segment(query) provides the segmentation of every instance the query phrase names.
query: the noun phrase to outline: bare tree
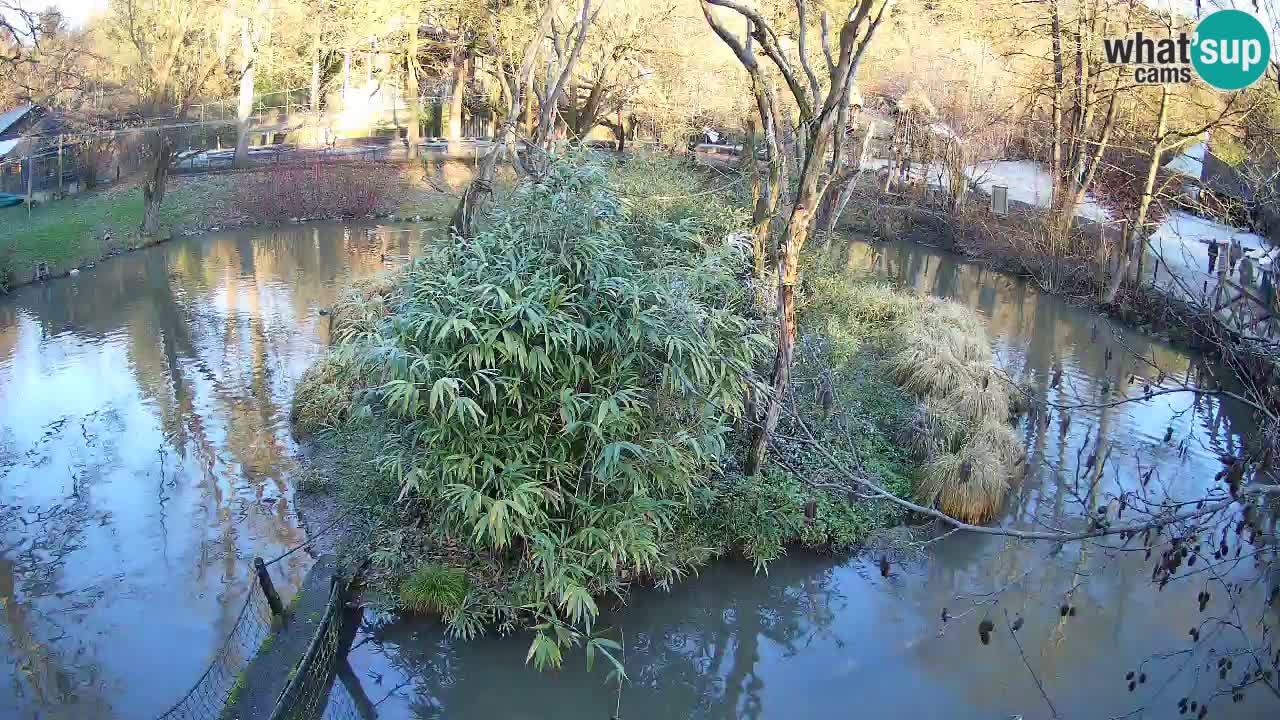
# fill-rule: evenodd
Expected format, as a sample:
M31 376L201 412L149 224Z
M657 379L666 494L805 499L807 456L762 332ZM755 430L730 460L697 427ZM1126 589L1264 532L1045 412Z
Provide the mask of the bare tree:
M154 235L160 231L160 210L164 199L173 151L173 140L164 125L185 120L190 107L212 75L224 62L228 51L230 23L224 3L190 0L116 0L112 6L110 31L115 40L133 51L128 79L137 95L140 112L153 124L146 132L144 176L142 186L144 206L143 234Z
M405 101L408 106L409 116L406 140L410 157L416 156L419 143L421 139L421 89L419 79L419 38L421 29L422 11L421 0L410 0L406 13L407 39L405 46L405 73L404 77Z
M450 229L455 236L465 239L473 237L475 220L482 208L493 196L493 184L499 160L507 153L516 154L516 127L519 121L523 98L531 89L534 69L539 55L539 47L543 44L557 8L556 0L551 0L544 7L535 27L520 50L505 45L496 28L491 28L490 38L496 54L497 73L506 101L506 112L498 129L493 146L481 161L475 177L464 192L451 220ZM591 0L584 0L583 12L584 16Z
M625 122L620 115L650 71L646 63L656 52L656 45L661 41L652 30L670 23L676 9L672 3L638 7L615 3L596 20L576 72L570 78L560 101L560 112L569 138L575 142L582 141L597 125L609 126L621 142L625 142ZM611 115L619 116L616 121L610 119Z
M544 151L529 154L524 169L534 175L540 175L545 166L544 161L546 154L550 151L556 125L559 121L560 101L566 87L573 75L587 38L587 30L594 22L599 12L599 7L594 13L590 11L591 0L583 0L583 5L568 28L562 29L561 24L553 13L550 29L550 41L553 52L548 54L546 68L546 79L539 100L538 120L529 144L535 149ZM551 7L556 6L556 0L551 0Z
M457 152L462 135L464 102L468 76L472 60L472 53L470 31L460 23L451 51L450 66L451 70L447 111L446 135L451 152Z
M248 162L248 149L254 102L256 69L259 47L262 41L262 26L255 7L241 8L242 15L239 19L240 50L239 85L237 116L238 126L237 141L234 157L234 166L245 167Z
M748 32L745 41L741 41L716 18L707 3L702 3L704 16L713 30L733 52L750 76L752 93L768 160L768 175L762 179L757 171L754 143L755 131L753 122L750 126L750 141L745 148L745 159L752 171L752 195L753 199L752 224L753 258L756 279L764 279L769 232L783 189L783 156L778 134L781 118L776 91L771 78L764 72L754 56L753 47L753 36L756 31L753 20L748 19Z
M81 94L87 82L83 60L87 54L83 31L69 29L58 9L50 7L40 12L33 12L14 0L0 0L0 105L30 102L35 104L65 106L72 105Z
M33 12L14 0L0 0L0 68L4 68L5 86L0 89L12 94L16 88L19 73L36 64L36 58L43 40L38 14Z
M778 242L777 281L778 345L772 372L773 391L765 409L764 419L755 432L745 467L752 476L763 467L770 437L778 422L789 381L796 331L795 287L799 279L799 255L810 235L817 212L831 182L829 152L839 156L846 133L839 120L847 117L850 92L858 67L893 0L855 0L837 34L836 52L831 53L825 92L803 51L798 55L799 71L784 51L777 31L759 11L736 0L702 0L705 17L719 36L728 43L729 34L706 6L715 6L735 12L751 23L752 35L784 81L799 111L803 159L799 168L798 189L783 233ZM803 50L807 36L805 0L796 0L798 45ZM754 60L741 48L730 45L750 74ZM774 112L761 112L761 126L776 122ZM823 32L822 43L827 47L830 41Z

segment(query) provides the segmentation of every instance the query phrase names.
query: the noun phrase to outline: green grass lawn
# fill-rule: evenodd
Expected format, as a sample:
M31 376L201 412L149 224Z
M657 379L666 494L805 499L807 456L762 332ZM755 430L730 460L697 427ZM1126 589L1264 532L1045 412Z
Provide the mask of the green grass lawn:
M31 281L40 262L47 263L51 274L58 275L115 253L156 242L156 238L144 238L139 230L144 215L141 188L104 189L40 205L30 211L22 206L0 209L0 290ZM244 203L245 187L236 192L237 183L247 182L244 175L203 175L171 178L161 210L161 238L182 233L255 224L270 219L252 216L252 203ZM382 210L395 212L402 217L422 216L439 221L448 220L457 197L408 174L387 189Z
M143 216L142 192L138 187L89 193L40 205L29 211L24 205L0 209L0 275L12 274L14 283L22 283L31 278L38 264L46 261L51 272L58 273L93 262L116 251L147 244L139 231ZM199 183L178 180L171 183L161 210L161 226L173 232L202 227L222 207L230 192L231 182L228 177L203 178ZM5 280L0 276L0 288Z

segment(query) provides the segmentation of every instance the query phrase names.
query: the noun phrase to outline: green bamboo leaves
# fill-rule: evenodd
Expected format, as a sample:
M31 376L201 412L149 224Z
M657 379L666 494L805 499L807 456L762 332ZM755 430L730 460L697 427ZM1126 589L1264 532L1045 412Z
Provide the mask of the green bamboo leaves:
M660 550L681 502L686 502L723 458L730 413L740 411L749 373L769 343L740 311L747 302L735 275L746 267L745 249L726 240L715 219L690 213L670 223L655 218L661 209L641 203L646 215L635 218L601 166L578 161L558 163L544 183L519 187L512 201L495 209L470 242L444 243L406 270L393 289L379 297L378 313L349 310L355 324L345 333L365 381L372 412L387 418L390 430L379 470L401 485L400 498L430 508L452 538L466 543L478 554L513 558L527 578L525 613L544 621L535 635L527 659L538 667L559 665L562 647L586 638L598 612L596 598L630 577L667 574ZM591 657L619 647L598 637L585 645ZM668 250L656 253L651 231L658 227Z

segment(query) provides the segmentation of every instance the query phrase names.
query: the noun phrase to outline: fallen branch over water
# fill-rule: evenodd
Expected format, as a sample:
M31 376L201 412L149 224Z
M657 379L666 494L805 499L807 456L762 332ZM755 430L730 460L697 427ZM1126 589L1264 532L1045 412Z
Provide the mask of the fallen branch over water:
M1280 485L1259 485L1242 488L1236 497L1229 497L1186 511L1157 515L1147 522L1116 526L1107 525L1080 532L1071 532L1062 530L1042 531L1031 531L971 524L955 519L935 509L915 503L890 492L868 477L853 472L839 463L815 438L802 419L791 410L790 416L805 432L807 437L776 435L777 439L801 443L814 451L835 470L849 479L852 485L841 485L828 483L810 484L821 489L850 492L857 486L871 491L872 497L885 499L908 510L938 520L955 529L978 534L1010 537L1023 540L1063 543L1124 534L1128 536L1211 515L1222 510L1247 497L1271 495L1280 495Z

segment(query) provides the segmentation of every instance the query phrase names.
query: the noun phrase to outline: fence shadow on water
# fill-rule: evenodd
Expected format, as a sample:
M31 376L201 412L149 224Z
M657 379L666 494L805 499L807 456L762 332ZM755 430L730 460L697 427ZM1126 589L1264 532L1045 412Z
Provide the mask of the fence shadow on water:
M373 720L373 707L347 662L347 657L362 615L361 609L348 607L349 587L335 576L324 612L305 653L294 670L271 715L269 720Z

